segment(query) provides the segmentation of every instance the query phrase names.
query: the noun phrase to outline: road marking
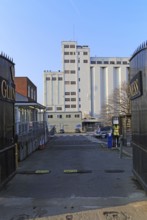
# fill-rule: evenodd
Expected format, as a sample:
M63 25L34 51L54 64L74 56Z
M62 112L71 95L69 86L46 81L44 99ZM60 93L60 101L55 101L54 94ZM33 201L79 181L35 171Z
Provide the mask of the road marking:
M50 173L50 170L36 170L35 173L38 174L45 174Z

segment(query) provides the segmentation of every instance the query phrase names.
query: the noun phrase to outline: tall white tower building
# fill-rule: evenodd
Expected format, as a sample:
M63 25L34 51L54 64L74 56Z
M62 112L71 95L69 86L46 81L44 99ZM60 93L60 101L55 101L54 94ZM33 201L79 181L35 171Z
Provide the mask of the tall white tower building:
M125 57L90 57L90 49L87 45L79 46L76 41L63 41L61 45L62 57L62 72L58 72L44 71L44 104L49 112L82 112L82 118L94 117L98 118L101 112L101 109L104 104L107 103L108 97L113 91L116 88L123 82L128 81L129 65L129 58Z
M91 112L91 100L90 79L90 50L88 46L80 46L74 41L65 41L67 42L62 42L62 60L64 76L65 101L65 111L82 111L83 115L89 115Z

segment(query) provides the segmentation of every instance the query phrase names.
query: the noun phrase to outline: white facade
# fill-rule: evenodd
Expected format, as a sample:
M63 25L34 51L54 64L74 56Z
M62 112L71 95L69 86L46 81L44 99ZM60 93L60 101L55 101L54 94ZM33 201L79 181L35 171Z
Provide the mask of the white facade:
M88 46L78 46L76 42L74 41L70 41L68 42L62 42L62 58L63 70L65 78L64 77L65 81L64 87L65 91L65 111L82 111L83 114L89 115L91 110L91 104L90 81L90 76L89 72L90 68L90 51Z
M63 72L56 72L44 71L44 105L46 106L48 111L54 111L52 112L61 111L65 111L64 106L64 76Z
M126 82L128 81L129 71L129 58L109 57L111 58L103 57L91 57L90 73L91 75L91 94L92 94L91 98L92 102L91 107L91 112L93 117L98 117L101 111L102 106L106 103L107 103L108 97L113 93L114 89L119 87L120 86L122 82Z
M108 97L113 91L117 87L124 81L128 81L129 63L129 58L101 57L90 57L90 48L87 46L80 46L74 41L63 41L61 50L62 50L62 65L63 72L54 72L44 71L44 104L47 108L48 111L56 112L60 111L61 112L82 112L82 118L93 117L97 118L100 114L103 104L107 102Z

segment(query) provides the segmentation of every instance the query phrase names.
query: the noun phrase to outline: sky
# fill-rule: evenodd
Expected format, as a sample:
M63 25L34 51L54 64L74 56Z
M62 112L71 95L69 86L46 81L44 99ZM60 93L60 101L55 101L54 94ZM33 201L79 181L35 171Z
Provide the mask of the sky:
M63 0L0 0L0 53L2 52L13 59L15 66L15 76L26 76L37 86L38 96L38 103L43 104L43 74L44 70L48 70L55 71L62 70L61 53L61 42L71 40L77 41L78 45L88 45L90 48L90 56L107 57L130 57L139 45L147 40L147 0Z

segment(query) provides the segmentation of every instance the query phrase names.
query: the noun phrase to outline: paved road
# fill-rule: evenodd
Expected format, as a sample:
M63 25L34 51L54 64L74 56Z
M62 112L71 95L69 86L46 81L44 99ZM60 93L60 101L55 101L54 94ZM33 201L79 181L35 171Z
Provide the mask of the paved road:
M0 193L0 220L12 220L35 219L38 217L42 217L71 212L76 212L125 204L136 201L146 200L146 196L144 192L134 180L132 173L132 159L128 157L119 158L119 152L105 148L102 148L98 140L89 135L84 135L80 134L70 135L62 134L64 135L56 135L48 144L44 150L39 150L35 152L24 161L20 163L17 172L15 176ZM40 174L34 172L39 170L41 172L49 172Z

